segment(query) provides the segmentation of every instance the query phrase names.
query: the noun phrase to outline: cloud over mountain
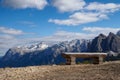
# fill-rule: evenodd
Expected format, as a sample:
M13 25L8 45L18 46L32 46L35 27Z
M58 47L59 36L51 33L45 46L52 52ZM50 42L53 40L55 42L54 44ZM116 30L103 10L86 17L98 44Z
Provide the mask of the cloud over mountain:
M120 28L116 28L104 27L85 27L81 30L86 31L92 33L98 33L96 34L102 33L108 35L109 33L110 32L117 33L118 30L119 32Z
M23 31L12 28L10 29L11 28L0 27L1 28L0 33L3 33L1 34L0 35L0 53L3 53L0 55L4 55L2 54L6 52L6 50L8 50L10 48L15 46L28 44L42 41L66 41L76 39L92 39L97 35L100 33L104 33L104 34L108 35L109 31L110 32L116 33L119 29L120 31L120 28L112 28L108 27L106 28L102 27L104 28L100 27L84 27L80 30L82 30L82 32L73 32L61 30L60 32L60 30L55 32L55 33L49 36L39 37L34 37L33 36L31 33L30 35L28 34L30 33L26 34L28 32L24 32ZM23 38L18 38L22 36L22 37L26 35L29 36L31 35L32 37L32 38L25 37ZM22 32L21 34L19 33ZM13 34L12 32L13 30ZM22 33L26 33L24 34Z
M4 53L7 49L16 45L25 43L27 42L23 41L25 39L19 39L19 37L24 36L27 34L31 34L26 32L25 32L21 30L17 29L4 27L0 27L0 55Z

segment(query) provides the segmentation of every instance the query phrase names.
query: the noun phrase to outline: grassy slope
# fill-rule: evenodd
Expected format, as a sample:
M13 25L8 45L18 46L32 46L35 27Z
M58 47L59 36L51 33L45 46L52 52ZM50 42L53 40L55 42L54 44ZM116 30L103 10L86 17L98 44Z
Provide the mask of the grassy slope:
M120 61L117 61L113 62L106 62L102 64L98 65L87 64L79 65L70 65L64 66L66 65L58 66L37 66L31 67L15 68L1 68L0 71L0 80L120 80Z

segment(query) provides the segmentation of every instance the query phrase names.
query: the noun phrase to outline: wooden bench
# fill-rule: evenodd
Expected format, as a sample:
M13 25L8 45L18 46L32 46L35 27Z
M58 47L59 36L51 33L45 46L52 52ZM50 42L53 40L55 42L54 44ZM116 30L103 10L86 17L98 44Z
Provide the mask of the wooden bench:
M62 55L66 60L66 64L68 65L72 65L76 64L76 58L92 58L93 60L93 64L97 64L102 63L104 59L107 55L107 53L63 53Z

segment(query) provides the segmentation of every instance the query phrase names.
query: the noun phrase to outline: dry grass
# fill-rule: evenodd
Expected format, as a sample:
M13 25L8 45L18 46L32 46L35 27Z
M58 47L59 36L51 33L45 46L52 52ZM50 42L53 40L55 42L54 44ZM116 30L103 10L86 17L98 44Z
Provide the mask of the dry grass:
M0 71L0 80L120 80L120 61L117 61L113 62L106 62L102 64L98 65L87 64L79 65L70 65L54 66L37 66L31 67L15 68L1 68Z

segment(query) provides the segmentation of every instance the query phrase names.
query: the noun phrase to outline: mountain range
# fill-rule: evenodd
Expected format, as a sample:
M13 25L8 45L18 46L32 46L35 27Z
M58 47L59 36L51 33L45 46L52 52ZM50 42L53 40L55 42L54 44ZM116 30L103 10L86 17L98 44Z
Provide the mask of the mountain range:
M106 52L108 53L108 57L105 59L109 60L111 59L113 60L117 58L118 60L120 56L120 31L118 31L117 34L114 34L110 32L108 36L106 36L103 34L101 34L96 37L92 40L88 40L82 39L81 40L77 39L71 41L67 41L56 43L51 45L44 42L40 42L40 43L27 46L19 46L9 49L6 53L2 58L0 62L0 67L7 67L5 66L14 67L21 67L26 66L41 65L60 64L65 62L65 60L61 55L61 53L68 52Z

